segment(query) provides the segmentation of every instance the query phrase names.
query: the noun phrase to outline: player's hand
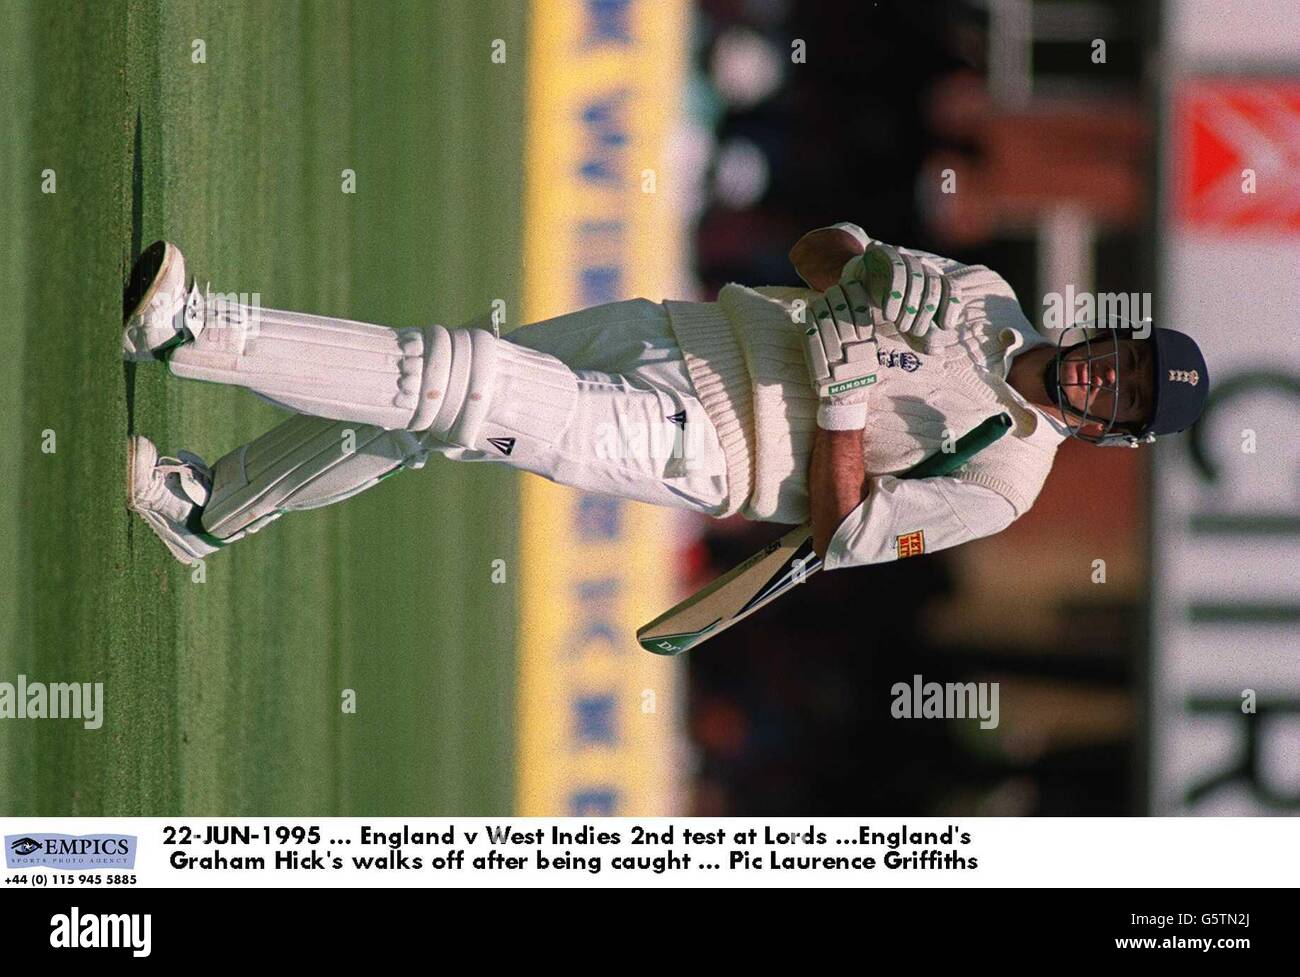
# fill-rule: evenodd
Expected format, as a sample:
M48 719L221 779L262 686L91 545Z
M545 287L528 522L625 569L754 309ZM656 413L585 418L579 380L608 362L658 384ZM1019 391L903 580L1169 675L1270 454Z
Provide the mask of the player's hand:
M820 400L817 418L819 427L828 430L859 430L865 426L868 402L868 388L875 382L878 363L875 335L875 311L862 282L849 280L834 286L810 305L810 319L804 328L804 351L812 385Z
M872 242L863 255L848 260L841 271L841 282L856 281L863 283L874 304L880 309L885 320L894 324L899 333L920 336L926 335L932 324L941 331L953 328L960 310L960 301L947 276L923 263L918 257L901 252L886 243Z
M851 258L860 256L869 240L864 232L855 225L837 225L808 232L794 245L788 256L797 273L809 287L817 291L823 291L835 285L846 262Z

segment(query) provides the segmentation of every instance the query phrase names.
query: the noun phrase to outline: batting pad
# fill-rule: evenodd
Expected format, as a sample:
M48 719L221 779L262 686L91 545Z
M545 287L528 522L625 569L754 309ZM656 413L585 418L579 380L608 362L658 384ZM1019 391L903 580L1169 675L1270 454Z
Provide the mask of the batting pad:
M303 510L332 504L360 493L401 468L422 468L428 453L416 434L306 415L295 415L251 442L220 458L213 467L213 489L201 517L203 530L227 542L260 529L286 511Z
M204 298L204 318L194 340L177 348L169 359L171 371L178 376L246 387L264 398L299 413L391 429L406 429L417 411L423 382L446 387L435 378L425 378L425 335L420 329L396 330L363 322L268 309L230 301L212 292Z
M496 339L490 390L485 393L480 417L476 419L468 438L459 442L471 447L505 453L499 446L501 439L520 443L520 449L555 445L569 428L578 394L577 377L570 368L553 355L513 344L504 339Z

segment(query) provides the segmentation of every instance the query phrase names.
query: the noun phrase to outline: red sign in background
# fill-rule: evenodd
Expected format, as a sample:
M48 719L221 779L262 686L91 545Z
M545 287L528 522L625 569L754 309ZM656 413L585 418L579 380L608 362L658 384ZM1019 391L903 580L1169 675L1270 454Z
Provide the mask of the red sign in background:
M1182 84L1173 97L1173 207L1175 219L1184 226L1213 232L1297 235L1300 231L1300 80L1262 78L1258 79L1200 79ZM1254 192L1249 191L1247 169L1254 172Z

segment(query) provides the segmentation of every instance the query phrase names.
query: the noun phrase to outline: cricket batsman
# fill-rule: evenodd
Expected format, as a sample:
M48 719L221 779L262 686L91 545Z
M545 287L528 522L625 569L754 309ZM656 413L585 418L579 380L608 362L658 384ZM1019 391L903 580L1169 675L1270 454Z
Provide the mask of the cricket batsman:
M496 461L586 491L704 513L789 524L812 521L814 549L828 570L943 549L1002 530L1034 505L1061 442L1070 437L1103 446L1138 445L1190 427L1206 405L1209 374L1196 342L1178 331L1113 321L1053 342L1032 328L1008 283L990 269L872 240L856 225L843 223L804 234L789 255L806 288L726 285L715 302L628 300L601 305L520 328L502 338L489 328L395 328L243 304L188 282L185 258L174 244L158 241L137 260L127 291L123 351L128 361L162 360L176 376L244 387L294 413L274 428L208 465L190 451L163 458L149 439L134 435L128 445L129 502L180 561L190 564L265 527L284 513L343 501L401 469L422 467L431 453L458 461ZM948 476L907 480L896 477L998 412L1013 420L1008 433Z

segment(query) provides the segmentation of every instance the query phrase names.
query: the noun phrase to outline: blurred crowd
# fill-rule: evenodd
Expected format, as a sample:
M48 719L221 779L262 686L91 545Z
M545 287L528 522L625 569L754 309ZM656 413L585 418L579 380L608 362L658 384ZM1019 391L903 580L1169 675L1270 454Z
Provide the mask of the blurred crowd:
M770 284L798 284L785 254L805 230L843 220L856 220L878 239L916 242L922 235L914 187L931 145L925 118L925 99L934 82L962 66L951 40L960 35L958 8L924 2L887 4L868 10L869 4L845 2L803 3L708 0L700 5L703 27L698 60L697 101L717 140L697 232L697 272L709 292L732 280Z
M840 0L700 0L690 107L702 139L694 265L706 299L729 280L758 285L799 284L786 253L807 229L853 220L874 237L992 266L1032 303L1044 286L1037 227L1063 213L1081 218L1094 236L1097 284L1132 290L1148 213L1149 137L1140 79L1143 53L1130 20L1149 5L1096 2L1089 7L1111 43L1104 65L1091 61L1082 38L1094 25L1031 18L1048 40L1033 47L1037 70L1029 98L1016 93L1015 75L989 63L997 24L985 4L915 0L869 3ZM825 574L690 655L690 730L697 757L692 808L698 814L1137 814L1141 791L1139 698L1143 667L1141 594L1080 609L1063 596L1050 606L1053 624L1007 645L956 620L936 628L936 611L960 596L964 578L949 554ZM890 718L890 686L917 673L939 682L999 679L1004 687L1004 720L997 732L981 734L970 721L901 721ZM779 527L731 521L707 528L688 559L699 585L779 535ZM1103 648L1061 641L1081 619L1106 640ZM944 171L955 172L963 192L946 196L938 191ZM1122 486L1136 477L1128 460L1109 473ZM1069 519L1049 502L1042 519ZM1058 527L1040 522L1039 541Z

